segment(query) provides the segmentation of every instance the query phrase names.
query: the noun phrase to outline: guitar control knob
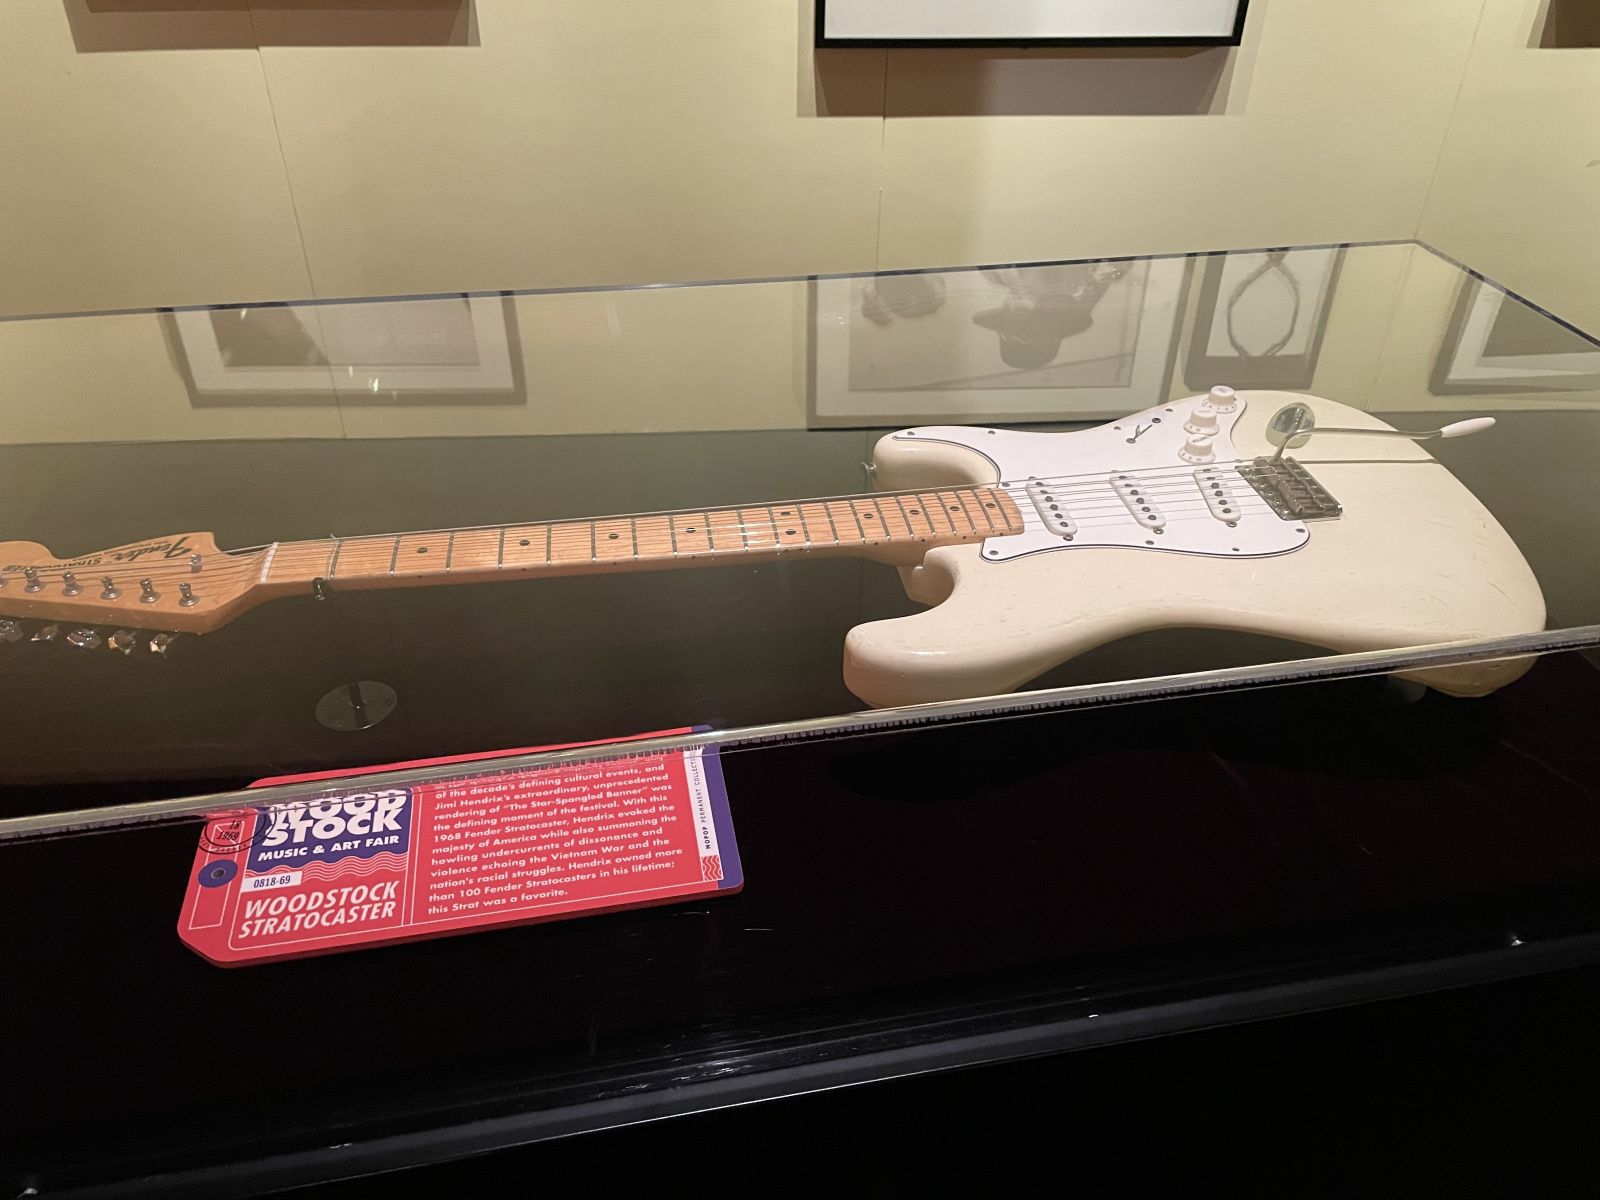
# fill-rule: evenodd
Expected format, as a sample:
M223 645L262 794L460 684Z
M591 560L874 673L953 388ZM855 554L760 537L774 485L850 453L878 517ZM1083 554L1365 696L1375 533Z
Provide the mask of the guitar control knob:
M1179 457L1186 462L1198 464L1212 462L1215 456L1211 437L1206 435L1194 434L1187 439L1185 445L1179 452Z
M116 630L107 638L106 643L108 649L125 655L130 654L139 647L138 635L133 630Z
M98 631L90 627L81 627L70 630L64 638L67 643L79 649L92 650L99 648L103 640Z
M22 640L24 633L22 626L16 620L0 619L0 643L14 643Z
M1238 402L1237 396L1233 388L1223 385L1211 387L1209 394L1203 404L1208 407L1214 412L1221 413L1233 412L1237 408Z

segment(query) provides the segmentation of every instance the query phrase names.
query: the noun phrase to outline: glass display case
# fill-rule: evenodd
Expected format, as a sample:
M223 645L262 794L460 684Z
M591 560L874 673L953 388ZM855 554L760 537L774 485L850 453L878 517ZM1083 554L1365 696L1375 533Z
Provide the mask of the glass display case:
M1429 247L1406 241L693 285L415 297L75 315L0 322L9 396L0 450L1 874L14 970L11 1056L34 1094L23 1146L0 1163L22 1185L141 1179L152 1195L215 1189L246 1161L259 1179L293 1182L877 1076L1004 1058L1591 958L1600 866L1585 703L1600 695L1593 454L1600 445L1600 341ZM174 932L196 841L222 813L313 810L332 789L409 787L682 750L720 763L748 887L735 897L229 972L188 953ZM329 1021L346 1030L325 1053L316 1030Z

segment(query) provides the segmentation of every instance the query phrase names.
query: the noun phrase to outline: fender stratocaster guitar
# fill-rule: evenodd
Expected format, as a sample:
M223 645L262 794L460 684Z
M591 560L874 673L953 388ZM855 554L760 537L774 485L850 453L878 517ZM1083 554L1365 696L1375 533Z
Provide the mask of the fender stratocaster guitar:
M1254 632L1349 652L1500 637L1541 630L1546 614L1537 581L1510 538L1478 500L1416 443L1488 427L1484 417L1423 434L1403 434L1355 409L1312 396L1217 389L1085 431L1049 433L956 426L904 429L876 444L874 493L757 505L280 543L237 551L220 551L209 533L174 536L63 560L33 542L0 543L0 641L59 641L86 649L164 652L179 633L208 633L269 598L362 589L698 566L817 555L856 555L898 566L909 597L930 607L917 615L858 626L846 638L843 675L857 697L880 707L1009 691L1089 648L1154 627L1203 627ZM1527 659L1428 669L1417 678L1452 695L1485 694L1522 674Z

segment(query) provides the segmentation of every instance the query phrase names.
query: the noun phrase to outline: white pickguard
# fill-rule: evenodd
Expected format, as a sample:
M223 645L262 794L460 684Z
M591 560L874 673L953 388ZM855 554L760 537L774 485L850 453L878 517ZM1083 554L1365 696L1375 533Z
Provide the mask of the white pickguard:
M1230 409L1214 407L1210 395L1148 409L1102 426L1074 433L1043 433L958 426L917 427L890 435L896 441L942 442L972 450L993 463L996 477L1022 510L1027 528L1022 534L986 539L982 548L982 561L1000 563L1036 553L1087 547L1120 547L1232 558L1280 555L1303 547L1311 537L1305 522L1280 518L1240 475L1231 431L1247 407L1244 398L1235 396ZM1189 444L1197 435L1210 441L1197 455Z

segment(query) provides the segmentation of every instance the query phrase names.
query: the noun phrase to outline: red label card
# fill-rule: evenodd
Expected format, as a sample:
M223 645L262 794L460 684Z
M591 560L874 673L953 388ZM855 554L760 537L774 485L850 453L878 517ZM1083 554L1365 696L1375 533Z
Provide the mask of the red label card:
M743 881L717 753L711 748L536 769L471 771L445 781L373 788L331 785L352 772L274 779L263 784L328 778L331 790L319 798L213 815L202 832L177 929L185 944L215 964L231 966L661 903L709 892L736 893Z

